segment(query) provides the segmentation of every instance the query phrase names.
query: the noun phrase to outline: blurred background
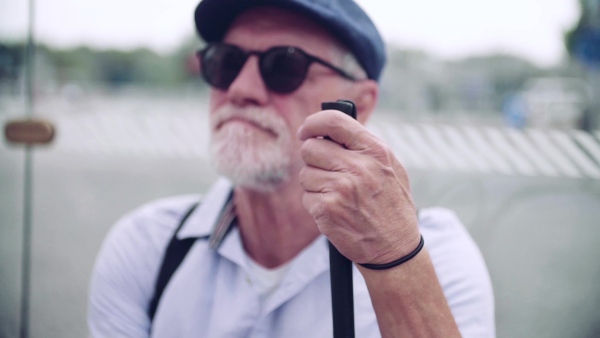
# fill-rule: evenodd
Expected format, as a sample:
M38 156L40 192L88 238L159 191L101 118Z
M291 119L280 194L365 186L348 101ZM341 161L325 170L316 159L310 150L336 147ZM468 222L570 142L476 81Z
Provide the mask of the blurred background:
M408 1L360 0L387 40L389 61L382 80L381 102L369 128L390 145L409 171L417 206L445 206L455 210L479 245L489 267L495 291L498 337L600 337L600 264L600 128L600 0L504 0ZM4 137L0 145L0 337L86 337L87 290L95 256L110 226L127 211L154 199L172 195L205 192L217 176L207 160L206 85L200 80L194 52L203 45L195 36L192 15L198 1L84 0L0 0L0 124L32 118L50 121L55 127L55 139L46 145L17 144Z

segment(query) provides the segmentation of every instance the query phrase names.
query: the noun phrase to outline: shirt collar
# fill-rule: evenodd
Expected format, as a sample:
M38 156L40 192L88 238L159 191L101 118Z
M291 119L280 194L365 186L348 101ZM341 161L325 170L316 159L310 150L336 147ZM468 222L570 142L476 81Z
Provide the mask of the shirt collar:
M224 178L220 178L211 188L207 194L202 199L201 203L192 213L185 222L183 226L177 234L178 239L207 237L210 236L219 235L222 230L226 231L234 216L232 196L233 187L230 181ZM222 226L225 221L228 221L226 226Z

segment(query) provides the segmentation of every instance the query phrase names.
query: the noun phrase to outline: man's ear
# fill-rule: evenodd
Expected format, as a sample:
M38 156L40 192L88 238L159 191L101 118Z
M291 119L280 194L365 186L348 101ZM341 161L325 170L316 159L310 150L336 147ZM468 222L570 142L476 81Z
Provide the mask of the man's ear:
M357 119L361 124L365 124L369 119L374 110L377 103L379 91L379 86L377 82L373 80L362 80L354 83L355 89L354 101L356 105L357 109Z

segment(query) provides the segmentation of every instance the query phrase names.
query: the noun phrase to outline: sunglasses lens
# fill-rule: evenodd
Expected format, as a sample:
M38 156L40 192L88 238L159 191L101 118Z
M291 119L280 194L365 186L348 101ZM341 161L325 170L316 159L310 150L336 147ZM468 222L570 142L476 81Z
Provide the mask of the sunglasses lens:
M266 85L271 90L280 93L289 93L297 89L301 85L305 78L309 64L307 57L302 52L295 48L291 47L286 47L282 48L276 48L272 49L263 55L260 66L261 74Z
M225 45L212 45L201 54L201 68L204 79L211 85L217 88L225 90L228 89L231 84L235 79L243 67L247 57L243 51L233 46Z

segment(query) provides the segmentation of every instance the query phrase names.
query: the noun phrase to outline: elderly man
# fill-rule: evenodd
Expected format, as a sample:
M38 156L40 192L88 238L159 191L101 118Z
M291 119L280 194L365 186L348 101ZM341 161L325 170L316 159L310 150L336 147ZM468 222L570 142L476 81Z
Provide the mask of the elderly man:
M90 333L95 337L325 337L332 335L327 239L354 264L354 306L357 337L494 337L492 287L481 255L463 226L451 212L440 209L424 209L418 214L412 201L407 174L390 149L363 127L377 104L379 78L385 59L383 42L367 15L351 0L203 0L197 7L195 18L198 32L209 44L199 55L203 77L210 86L211 152L217 169L224 177L200 200L195 196L174 197L151 203L122 218L109 234L98 257L92 281L89 314ZM320 110L321 102L348 99L357 103L357 121L336 110Z

